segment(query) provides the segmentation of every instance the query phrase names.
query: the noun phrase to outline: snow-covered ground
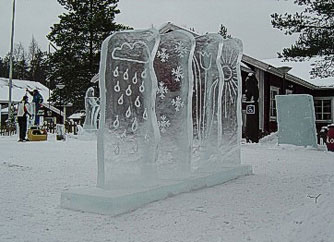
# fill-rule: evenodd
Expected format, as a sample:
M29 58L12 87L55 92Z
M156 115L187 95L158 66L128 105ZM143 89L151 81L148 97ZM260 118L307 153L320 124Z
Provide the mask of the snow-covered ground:
M334 240L334 153L327 152L324 148L317 150L291 146L276 146L274 137L268 138L260 144L242 144L242 163L253 165L254 175L240 178L218 186L180 195L150 204L133 212L114 217L66 210L59 207L61 191L69 187L86 186L94 186L96 178L96 140L81 140L70 138L64 142L56 142L54 136L49 137L49 142L16 143L17 137L0 137L0 241L44 241L75 241L160 242L210 242L271 241L330 242Z

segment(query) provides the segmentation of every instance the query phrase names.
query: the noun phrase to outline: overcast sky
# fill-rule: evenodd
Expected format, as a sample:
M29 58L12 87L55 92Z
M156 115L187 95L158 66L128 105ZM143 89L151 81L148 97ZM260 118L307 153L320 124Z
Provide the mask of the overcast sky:
M281 51L283 47L288 47L293 43L297 36L286 36L277 29L273 29L270 20L270 14L274 13L295 12L299 10L297 6L293 4L293 0L177 0L120 0L118 7L122 13L116 16L116 22L122 23L135 28L147 28L153 25L159 27L169 21L181 26L189 28L194 28L198 33L214 32L218 32L220 24L224 24L228 29L229 33L243 41L244 47L244 52L254 57L262 59L277 57L276 53ZM48 43L45 36L50 32L50 28L53 24L58 22L58 16L63 12L63 8L58 4L57 0L16 0L15 39L15 43L21 42L27 48L33 35L43 50L47 50ZM12 7L12 0L0 0L0 56L4 56L10 50L11 17Z

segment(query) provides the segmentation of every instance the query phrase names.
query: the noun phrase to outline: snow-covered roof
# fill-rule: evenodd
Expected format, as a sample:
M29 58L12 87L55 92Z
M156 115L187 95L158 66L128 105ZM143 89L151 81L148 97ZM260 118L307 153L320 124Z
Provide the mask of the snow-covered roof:
M46 102L49 98L49 89L41 83L33 81L13 79L12 82L12 101L14 102L18 102L22 100L22 98L26 93L26 88L27 88L31 90L37 89L43 97L44 101ZM9 79L7 78L0 78L0 103L7 103L9 98ZM29 103L32 99L31 95L28 95L29 99Z
M268 64L277 68L285 67L289 67L291 68L287 73L294 76L304 80L305 81L315 86L322 88L334 87L334 77L324 78L311 78L310 72L312 68L312 64L314 64L320 58L314 57L307 60L299 61L285 61L284 62L282 58L279 58L261 60L267 64Z
M1 109L1 114L8 114L8 107L6 108Z
M74 113L67 118L69 119L80 119L85 116L85 113L81 112L77 113Z
M202 35L192 30L188 29L185 27L179 26L171 22L168 22L162 25L162 26L158 28L160 33L166 33L170 31L177 30L184 30L192 34L196 37Z

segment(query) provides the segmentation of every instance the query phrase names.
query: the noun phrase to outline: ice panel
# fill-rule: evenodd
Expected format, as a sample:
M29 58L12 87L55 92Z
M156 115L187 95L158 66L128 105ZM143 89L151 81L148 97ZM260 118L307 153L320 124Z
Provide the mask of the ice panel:
M149 183L156 175L156 163L159 138L160 137L155 113L155 100L157 88L157 82L153 67L153 61L156 53L160 38L157 30L153 29L145 30L117 32L105 40L103 44L102 51L100 74L101 108L101 117L100 126L98 134L98 186L103 187L108 189L112 186L126 186L126 184L139 183Z
M207 34L196 38L196 44L195 53L193 61L194 83L193 102L194 143L193 162L194 168L206 169L207 167L212 165L221 159L220 147L222 143L222 104L223 82L223 75L221 63L221 58L223 42L222 36L215 34Z
M317 143L315 121L315 115L313 98L311 95L303 94L295 94L291 95L276 95L277 114L278 128L278 144L291 144L301 146L308 146L317 147Z
M222 111L222 132L223 132L220 150L222 154L222 164L235 163L241 163L240 152L240 146L242 130L241 102L242 92L242 85L240 65L241 61L243 48L241 40L234 38L223 40L223 46L221 58L221 63L224 77L223 80Z
M192 95L193 85L192 62L195 45L195 40L192 35L184 31L174 31L161 35L161 40L154 63L155 70L158 81L158 86L156 102L156 112L161 138L159 148L159 155L158 162L160 175L167 177L189 174L190 170L192 145L192 134L193 130L192 123Z

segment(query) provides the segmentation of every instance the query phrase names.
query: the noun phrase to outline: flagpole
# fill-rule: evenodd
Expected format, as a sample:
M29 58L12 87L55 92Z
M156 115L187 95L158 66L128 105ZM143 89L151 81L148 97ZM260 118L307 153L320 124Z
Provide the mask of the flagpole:
M13 0L13 5L12 22L11 40L10 58L10 62L9 79L9 93L8 110L8 118L10 121L11 116L12 98L12 84L13 66L13 52L14 40L14 36L15 10L16 0Z

